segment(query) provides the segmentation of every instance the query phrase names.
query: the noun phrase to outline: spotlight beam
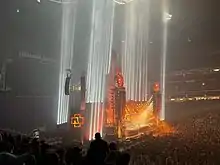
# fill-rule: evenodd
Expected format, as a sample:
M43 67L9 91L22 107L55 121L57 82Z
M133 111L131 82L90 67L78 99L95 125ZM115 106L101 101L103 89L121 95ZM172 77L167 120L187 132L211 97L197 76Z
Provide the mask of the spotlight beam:
M114 15L114 8L115 4L113 1L93 0L93 9L91 21L92 25L91 28L90 37L89 56L87 72L87 95L86 102L91 104L91 115L89 125L89 139L91 140L96 132L100 132L102 135L103 113L103 104L104 100L105 78L108 73L110 66L112 42L113 25Z
M73 52L74 39L75 25L76 5L75 3L71 3L67 5L61 2L62 6L62 22L61 41L60 65L59 82L58 100L57 119L57 125L63 124L68 122L69 100L69 96L66 96L64 91L65 81L66 76L67 72L66 69L68 69L72 68Z
M163 26L163 34L162 41L163 39L162 52L161 70L161 82L162 86L161 93L162 94L161 101L161 111L160 118L161 120L165 120L165 111L166 89L166 68L167 50L167 46L168 28L168 22L171 20L172 16L173 15L168 14L168 4L167 0L163 0L162 8L163 18L162 16Z
M125 78L125 85L127 93L126 96L127 100L142 101L146 101L148 78L148 59L149 29L150 0L146 0L144 1L135 1L131 4L125 7L125 31L124 33L125 39L123 43L123 47L124 51L122 52L123 74Z

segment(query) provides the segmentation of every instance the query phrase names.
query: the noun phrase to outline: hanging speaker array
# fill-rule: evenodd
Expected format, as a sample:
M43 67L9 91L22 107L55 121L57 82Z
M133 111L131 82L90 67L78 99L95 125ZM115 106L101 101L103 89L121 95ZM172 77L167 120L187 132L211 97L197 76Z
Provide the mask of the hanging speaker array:
M65 82L65 95L70 95L70 83L71 77L67 76Z

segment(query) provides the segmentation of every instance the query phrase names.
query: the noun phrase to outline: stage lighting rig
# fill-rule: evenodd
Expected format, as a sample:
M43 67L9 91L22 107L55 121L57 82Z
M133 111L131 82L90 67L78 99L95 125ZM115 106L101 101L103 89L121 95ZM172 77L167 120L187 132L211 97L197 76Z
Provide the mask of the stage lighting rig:
M127 4L136 0L113 0L116 4L123 5Z
M77 0L48 0L51 2L61 4L69 4L77 2Z

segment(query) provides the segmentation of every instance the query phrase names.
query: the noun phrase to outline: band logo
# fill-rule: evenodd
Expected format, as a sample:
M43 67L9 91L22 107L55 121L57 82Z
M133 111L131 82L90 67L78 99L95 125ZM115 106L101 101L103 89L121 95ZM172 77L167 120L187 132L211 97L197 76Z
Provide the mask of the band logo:
M84 124L84 117L80 114L74 114L71 118L71 126L72 124L74 128L79 128L83 126Z

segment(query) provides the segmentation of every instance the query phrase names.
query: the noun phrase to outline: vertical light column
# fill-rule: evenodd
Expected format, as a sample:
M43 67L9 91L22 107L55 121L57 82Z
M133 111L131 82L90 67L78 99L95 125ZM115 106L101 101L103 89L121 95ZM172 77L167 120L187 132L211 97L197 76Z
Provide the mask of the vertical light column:
M162 3L162 11L163 31L162 42L163 40L162 50L161 67L161 100L161 109L160 118L161 120L165 120L165 107L166 95L166 91L165 87L166 85L166 66L167 50L167 46L168 28L168 24L172 17L173 16L169 14L168 7L168 0L163 0Z
M65 79L67 74L67 69L71 69L72 65L73 55L74 37L75 27L75 21L76 15L77 1L73 0L72 1L68 1L68 3L63 2L63 3L59 4L62 5L62 18L61 45L60 65L59 82L59 87L58 102L57 123L58 125L63 124L68 122L69 101L69 96L66 96L64 92L65 83Z
M93 9L91 17L91 25L90 48L88 60L87 79L87 90L86 101L91 104L90 114L89 133L89 139L93 138L95 133L98 132L102 133L104 109L103 106L105 95L105 81L106 75L109 71L110 67L111 54L112 44L113 26L114 14L114 9L115 5L113 1L105 0L93 0Z
M150 0L140 1L142 0L136 0L126 4L125 15L125 21L124 42L123 46L124 50L122 55L123 65L123 74L125 78L125 84L126 88L127 96L126 95L127 100L142 101L146 101L147 88L148 84L148 67L147 63L148 53L148 48L149 40L148 42L149 30L149 19Z

